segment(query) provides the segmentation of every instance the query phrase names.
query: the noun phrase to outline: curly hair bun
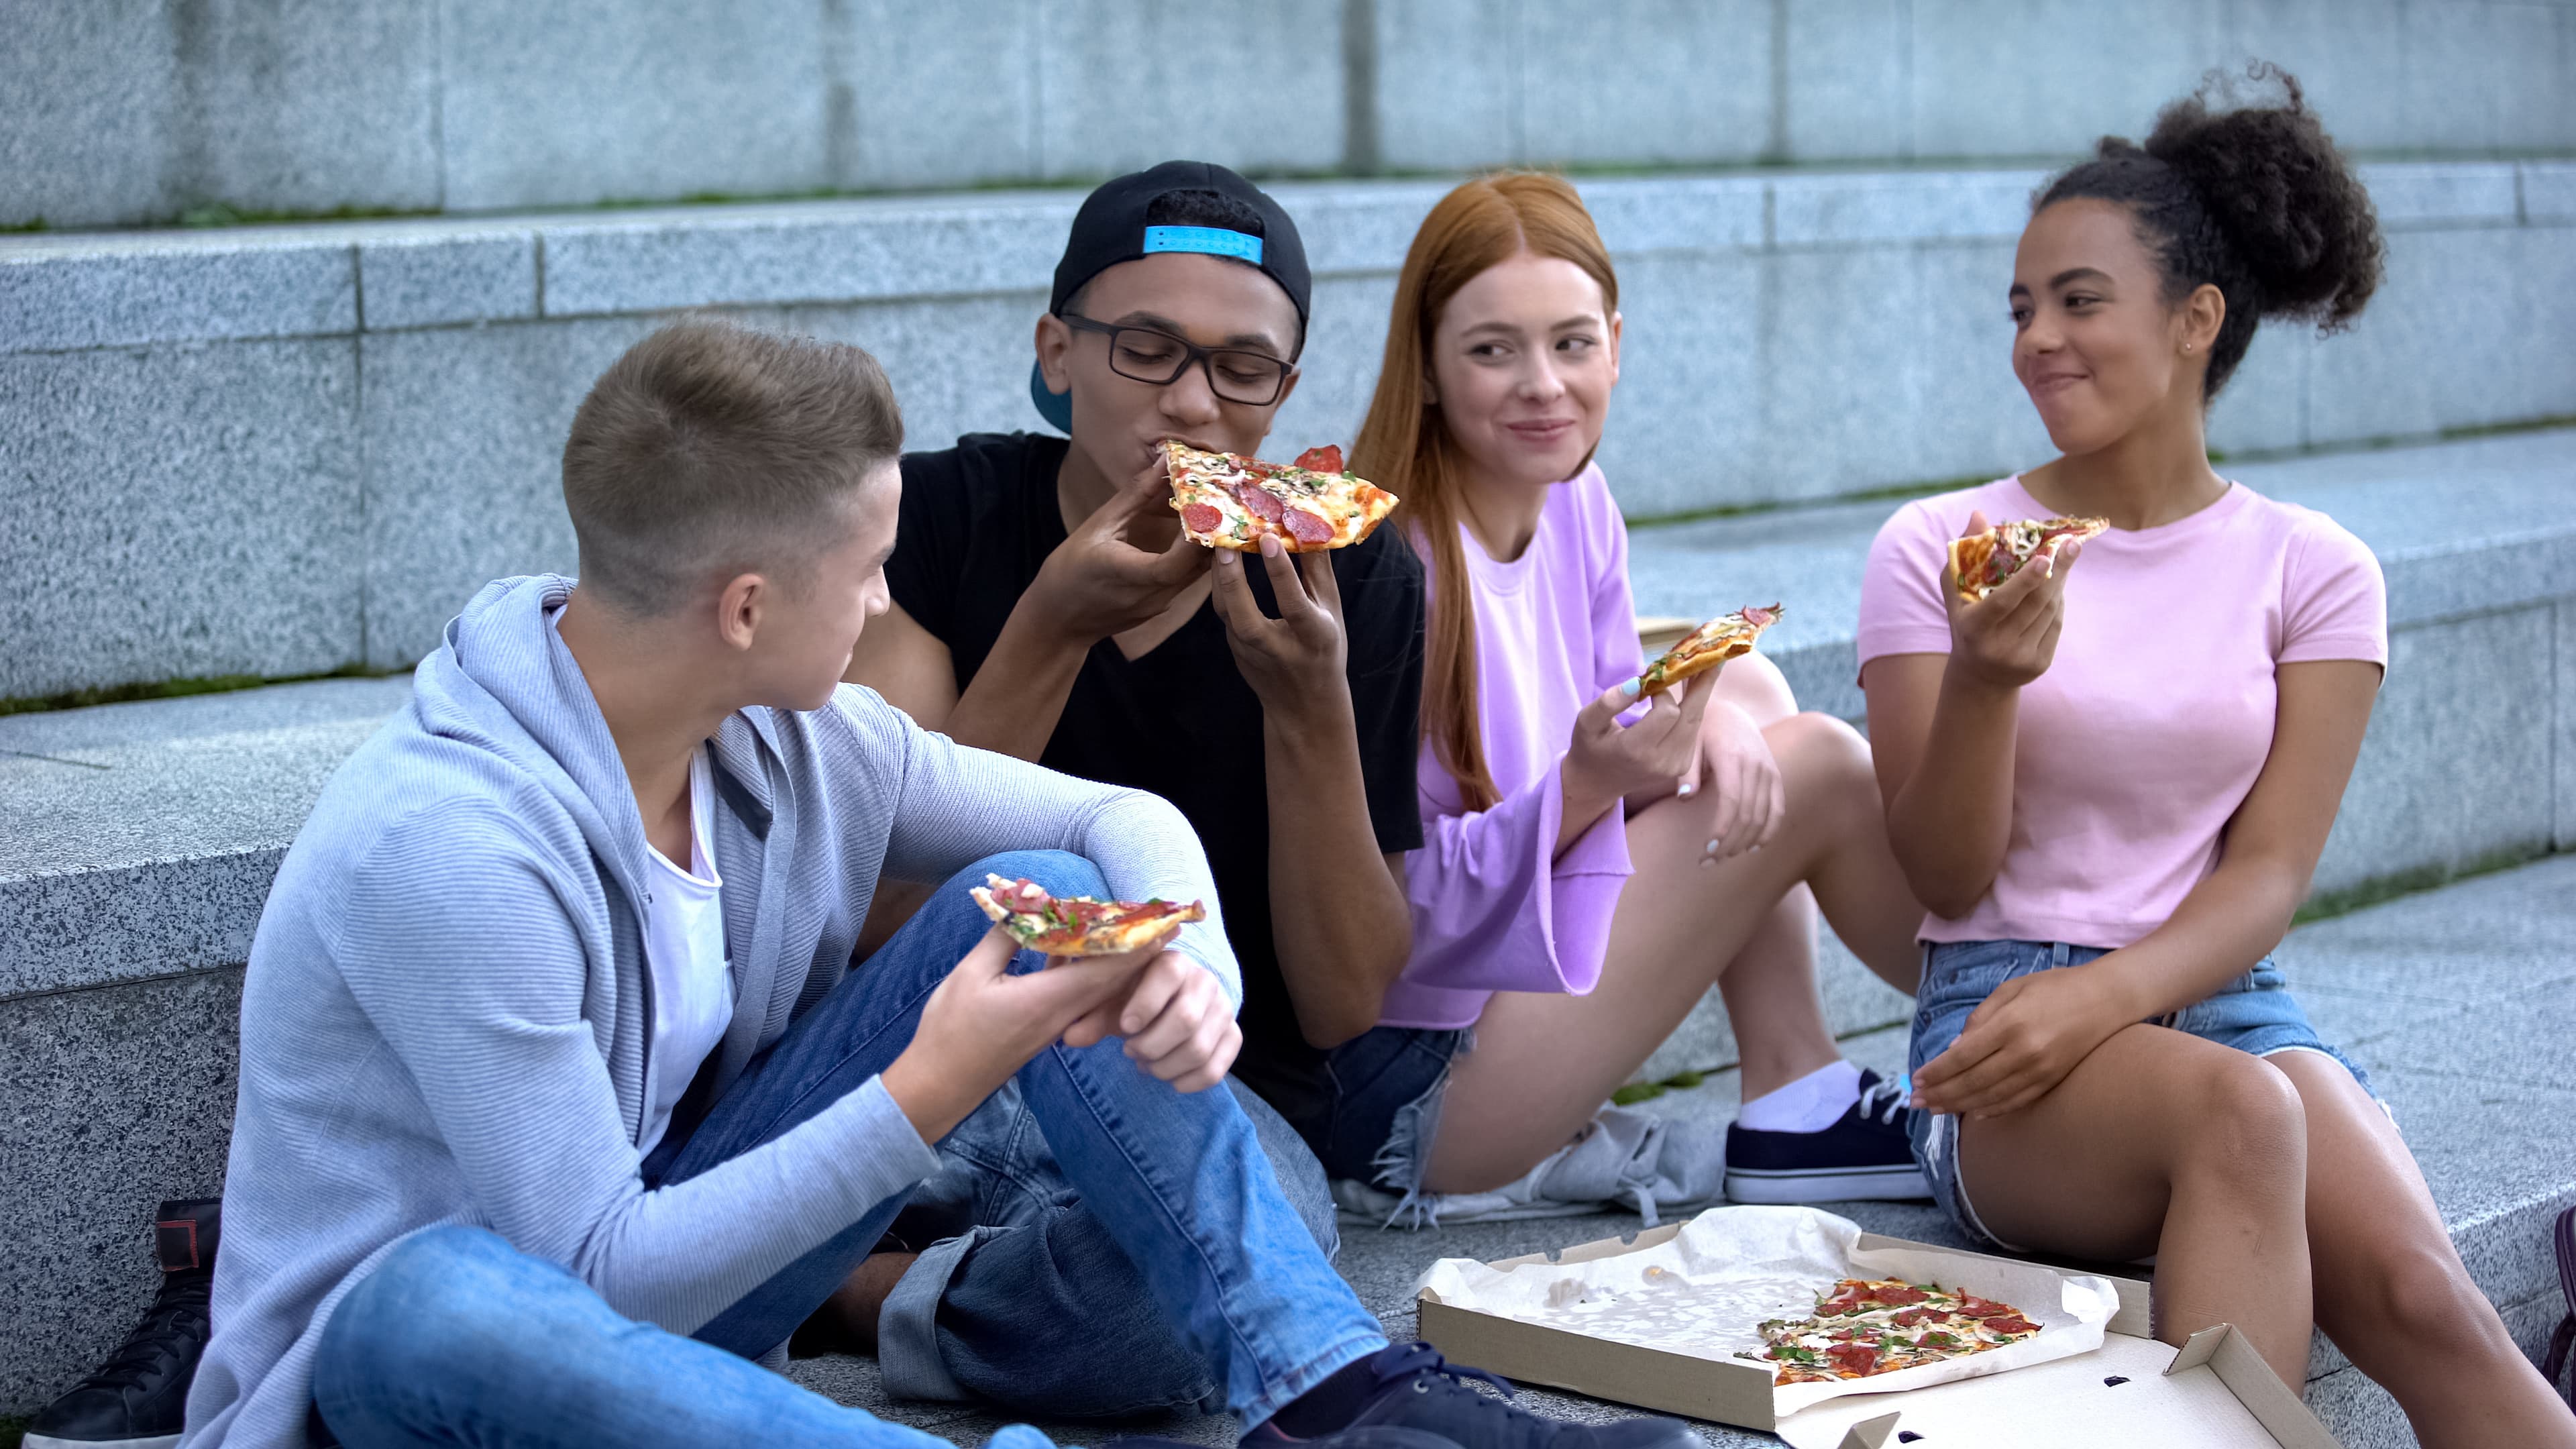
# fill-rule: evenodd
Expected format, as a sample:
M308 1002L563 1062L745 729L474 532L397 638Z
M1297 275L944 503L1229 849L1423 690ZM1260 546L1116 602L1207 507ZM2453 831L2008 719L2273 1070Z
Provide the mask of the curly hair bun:
M2091 197L2127 206L2161 270L2166 296L2177 302L2202 284L2219 287L2227 306L2203 379L2204 398L2214 397L2242 359L2261 318L2279 315L2313 322L2323 331L2338 331L2363 309L2381 281L2384 254L2376 214L2367 192L2305 101L2298 80L2275 66L2255 61L2241 78L2254 87L2276 82L2283 96L2275 103L2238 105L2237 78L2213 71L2197 92L2163 108L2144 147L2114 136L2102 139L2093 158L2052 179L2034 199L2034 212L2060 201Z
M2243 74L2255 86L2276 80L2286 97L2278 104L2231 107L2236 78L2213 71L2197 92L2165 106L2142 150L2177 170L2200 198L2211 220L2229 239L2256 287L2259 314L2313 320L2325 331L2339 330L2364 308L2383 276L2383 250L2374 205L2343 155L2310 109L2297 78L2267 62L2254 62Z

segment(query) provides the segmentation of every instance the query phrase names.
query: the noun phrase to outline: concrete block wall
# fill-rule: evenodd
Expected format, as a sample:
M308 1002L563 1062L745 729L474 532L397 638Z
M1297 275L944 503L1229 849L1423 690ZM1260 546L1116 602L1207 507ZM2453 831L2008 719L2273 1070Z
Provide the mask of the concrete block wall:
M358 7L300 0L12 0L0 31L0 87L13 112L0 134L0 226L152 224L213 203L251 212L452 211L1090 179L1178 153L1269 175L1444 171L1519 162L1605 167L2065 157L2104 132L2134 134L2206 70L2263 55L2297 70L2345 144L2378 154L2503 155L2576 150L2576 7L2559 0L2181 0L2123 7L2068 0L1483 0L958 0L933 6L886 0L595 0L537 7L492 0L382 0Z
M278 677L413 663L472 589L495 575L574 566L556 475L563 430L586 386L617 352L674 312L699 307L866 345L888 365L920 447L972 430L1037 426L1024 394L1030 332L1076 193L1000 192L531 218L316 224L190 232L0 237L0 487L13 525L0 531L0 574L27 585L0 595L0 699L221 673ZM2037 169L1600 177L1582 185L1621 264L1628 350L1602 463L1632 518L1754 503L1807 502L1930 479L1995 474L2046 456L2048 442L2010 375L2002 290ZM2285 450L2576 413L2576 161L2388 163L2367 172L2390 232L2390 280L2349 336L2266 332L2215 415L2212 440L2224 450ZM1351 437L1373 384L1395 271L1437 181L1284 184L1320 278L1304 379L1275 433L1282 447Z

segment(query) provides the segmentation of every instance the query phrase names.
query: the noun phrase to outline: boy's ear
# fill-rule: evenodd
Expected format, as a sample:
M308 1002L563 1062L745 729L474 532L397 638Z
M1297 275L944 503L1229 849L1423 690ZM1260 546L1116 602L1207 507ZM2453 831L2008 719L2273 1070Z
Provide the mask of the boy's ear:
M719 593L717 603L717 631L726 646L738 652L748 652L753 646L771 594L770 583L758 573L745 573L731 578Z
M1035 345L1039 367L1050 391L1064 393L1070 390L1068 359L1074 335L1061 319L1051 313L1041 315L1036 324Z

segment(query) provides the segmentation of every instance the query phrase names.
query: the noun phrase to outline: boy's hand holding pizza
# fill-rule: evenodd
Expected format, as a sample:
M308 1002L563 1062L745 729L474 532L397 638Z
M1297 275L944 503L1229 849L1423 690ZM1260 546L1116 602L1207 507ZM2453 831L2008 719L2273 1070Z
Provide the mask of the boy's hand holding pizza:
M1964 599L1952 564L1945 564L1941 584L1953 634L1952 665L1976 681L2000 689L2017 689L2039 678L2049 667L2064 622L2066 572L2081 554L2082 539L2070 537L2043 543L2030 562L1974 603ZM1984 534L1990 527L1981 510L1971 514L1966 537Z
M1238 666L1267 711L1297 712L1314 705L1338 702L1347 715L1346 642L1337 580L1330 553L1304 553L1291 560L1274 538L1260 539L1259 555L1280 611L1275 620L1264 613L1248 587L1243 552L1214 549L1212 592Z
M1046 970L1012 976L1007 969L1023 944L997 924L928 996L911 1043L881 1075L886 1089L925 1142L937 1142L1038 1053L1104 1006L1125 1004L1141 975L1160 958L1171 957L1200 977L1208 973L1162 949L1162 938L1127 954L1051 959Z
M1176 528L1168 545L1155 552L1136 543L1139 522L1150 522L1155 530L1167 526L1169 485L1160 453L1131 482L1069 533L1064 543L1052 551L1023 595L1031 614L1081 649L1160 616L1206 569L1205 551Z

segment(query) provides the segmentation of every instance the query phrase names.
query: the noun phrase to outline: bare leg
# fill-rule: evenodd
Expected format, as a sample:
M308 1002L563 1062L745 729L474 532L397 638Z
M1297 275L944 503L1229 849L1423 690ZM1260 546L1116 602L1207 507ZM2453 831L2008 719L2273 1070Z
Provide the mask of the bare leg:
M1789 935L1801 925L1779 913L1793 886L1809 881L1839 928L1871 880L1868 855L1887 856L1882 815L1865 743L1842 722L1809 713L1781 720L1764 730L1784 773L1787 814L1771 845L1709 866L1700 865L1714 815L1710 797L1657 801L1626 822L1635 875L1621 897L1600 982L1589 996L1505 992L1494 997L1477 1026L1477 1048L1459 1063L1448 1088L1425 1182L1437 1192L1485 1191L1513 1180L1570 1139L1721 976L1767 933L1780 932L1754 958L1787 964L1778 983L1729 991L1739 1039L1804 1045L1781 1049L1771 1070L1797 1074L1834 1059L1813 986L1811 945L1800 951ZM1921 912L1908 901L1895 915L1903 915L1910 975L1912 932ZM1890 858L1885 871L1901 901L1905 888Z
M1979 1219L2007 1243L2112 1262L2156 1252L2156 1337L2178 1345L2200 1328L2227 1321L2240 1329L2289 1386L2303 1385L2311 1340L2311 1279L2305 1214L2308 1159L2303 1109L2287 1078L2256 1057L2158 1026L2136 1025L2113 1034L2037 1104L2006 1115L1962 1121L1959 1157L1963 1188Z
M1793 886L1716 980L1738 1040L1740 1099L1748 1103L1839 1059L1840 1051L1825 1020L1816 984L1816 909L1812 893L1803 883Z
M2317 1322L2361 1371L2388 1389L2405 1410L2426 1449L2481 1445L2576 1446L2576 1420L2515 1346L2501 1320L2466 1272L2419 1170L2393 1124L2339 1063L2313 1052L2284 1052L2265 1059L2293 1081L2304 1107L2310 1148L2306 1222L2315 1269Z

